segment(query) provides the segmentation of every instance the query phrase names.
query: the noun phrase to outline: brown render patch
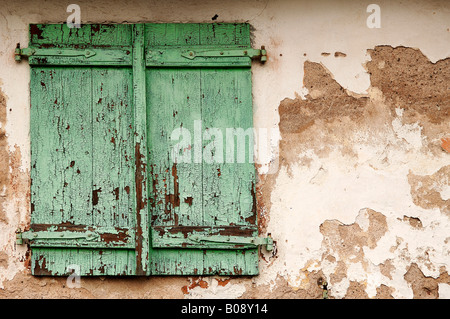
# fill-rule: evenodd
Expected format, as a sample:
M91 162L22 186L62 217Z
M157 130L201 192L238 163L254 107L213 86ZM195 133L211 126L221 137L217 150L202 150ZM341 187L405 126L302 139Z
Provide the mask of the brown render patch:
M167 298L180 299L184 297L180 287L186 284L188 278L179 276L131 277L81 277L81 288L69 288L67 285L67 277L40 277L32 276L26 271L17 273L13 279L9 281L3 281L4 289L0 289L0 299L10 299L14 298L33 299L138 299L162 299Z

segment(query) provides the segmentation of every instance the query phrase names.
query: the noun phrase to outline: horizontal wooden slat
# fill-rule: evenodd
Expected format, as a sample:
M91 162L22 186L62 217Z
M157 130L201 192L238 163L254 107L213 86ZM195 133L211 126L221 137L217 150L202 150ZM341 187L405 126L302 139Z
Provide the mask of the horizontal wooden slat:
M67 249L34 247L32 251L31 268L32 274L36 276L68 276L72 274L77 267L79 276L122 276L135 274L135 251L130 249L85 249L67 248Z

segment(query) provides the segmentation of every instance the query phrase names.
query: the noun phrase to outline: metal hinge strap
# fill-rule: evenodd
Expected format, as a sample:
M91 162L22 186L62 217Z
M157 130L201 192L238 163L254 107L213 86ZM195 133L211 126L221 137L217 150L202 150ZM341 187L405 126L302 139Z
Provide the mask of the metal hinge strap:
M261 49L246 48L242 49L236 49L208 50L202 49L198 51L191 50L181 54L184 57L191 60L197 57L248 57L252 59L260 59L261 62L267 62L267 53L264 46L262 46Z
M229 236L212 236L192 235L188 237L188 239L197 242L208 242L226 244L245 245L264 246L266 247L266 250L271 251L273 248L273 240L269 233L268 237L251 237Z
M92 50L65 49L47 49L29 48L25 48L21 49L19 43L15 50L15 61L21 61L22 57L39 56L56 56L69 57L84 56L85 58L89 58L97 54Z
M58 232L52 231L41 231L37 232L31 231L22 232L18 229L16 232L16 243L20 245L26 241L48 239L82 239L90 241L99 239L100 235L97 233L90 231L81 232L63 231Z

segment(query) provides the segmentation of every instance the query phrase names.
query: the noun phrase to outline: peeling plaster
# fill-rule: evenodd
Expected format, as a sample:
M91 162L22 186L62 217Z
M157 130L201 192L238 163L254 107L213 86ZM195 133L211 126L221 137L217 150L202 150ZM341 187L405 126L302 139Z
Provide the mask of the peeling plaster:
M206 277L199 280L203 283L191 285L192 288L186 290L185 299L197 299L201 298L214 299L234 299L238 298L242 296L246 290L245 284L234 283L236 284L228 284L229 281L225 279L226 280L210 277Z
M118 279L93 278L82 280L82 289L67 289L64 278L33 278L26 272L27 248L14 245L14 230L29 222L29 125L28 64L14 62L12 51L17 42L27 43L27 23L62 23L67 19L66 3L59 1L13 3L1 1L4 9L0 17L0 154L0 297L32 296L88 298L134 296L149 298L322 298L316 281L323 276L329 283L330 298L449 298L448 270L450 258L449 183L448 178L449 154L442 149L442 139L450 137L448 88L450 56L449 1L378 1L382 11L382 29L369 29L365 26L366 4L357 2L309 1L242 1L231 6L222 1L194 1L187 4L174 0L159 2L133 0L125 7L104 1L90 2L80 1L83 22L107 23L164 22L209 22L214 13L218 15L216 22L250 22L253 28L254 47L266 46L270 60L264 65L252 66L255 127L273 129L269 145L272 152L259 161L258 207L262 233L270 232L276 242L276 254L261 252L259 276L252 278L152 278L143 282L132 278Z

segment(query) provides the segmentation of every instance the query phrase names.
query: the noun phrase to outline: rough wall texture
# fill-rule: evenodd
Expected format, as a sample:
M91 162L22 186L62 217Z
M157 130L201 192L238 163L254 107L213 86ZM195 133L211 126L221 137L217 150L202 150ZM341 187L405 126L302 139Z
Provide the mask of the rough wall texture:
M254 117L256 126L275 128L280 133L270 161L258 165L260 174L257 191L261 233L270 232L277 244L274 253L261 252L259 277L210 277L82 278L80 288L67 288L66 278L42 278L29 276L27 248L14 245L14 230L29 222L29 192L28 87L17 77L28 74L27 65L14 63L11 53L16 41L26 42L26 23L63 22L66 16L65 8L55 17L49 14L59 2L44 8L30 4L26 12L9 3L0 18L0 64L0 131L0 298L46 297L85 298L322 298L323 289L318 283L327 281L329 298L450 298L450 184L450 155L446 142L450 137L450 34L449 27L450 7L447 1L412 1L406 6L397 1L380 1L384 26L380 30L366 29L366 6L345 1L337 8L328 1L319 1L314 5L304 1L243 1L231 8L215 1L194 1L189 8L172 1L149 8L143 2L135 1L127 9L107 6L102 1L87 10L86 22L124 21L207 22L217 13L221 22L248 21L253 25L255 47L265 43L270 58L265 66L254 65ZM427 21L424 29L414 29L417 21ZM345 41L337 36L339 31L352 39ZM349 15L357 16L353 22L347 23ZM308 30L309 25L316 25L318 31Z

